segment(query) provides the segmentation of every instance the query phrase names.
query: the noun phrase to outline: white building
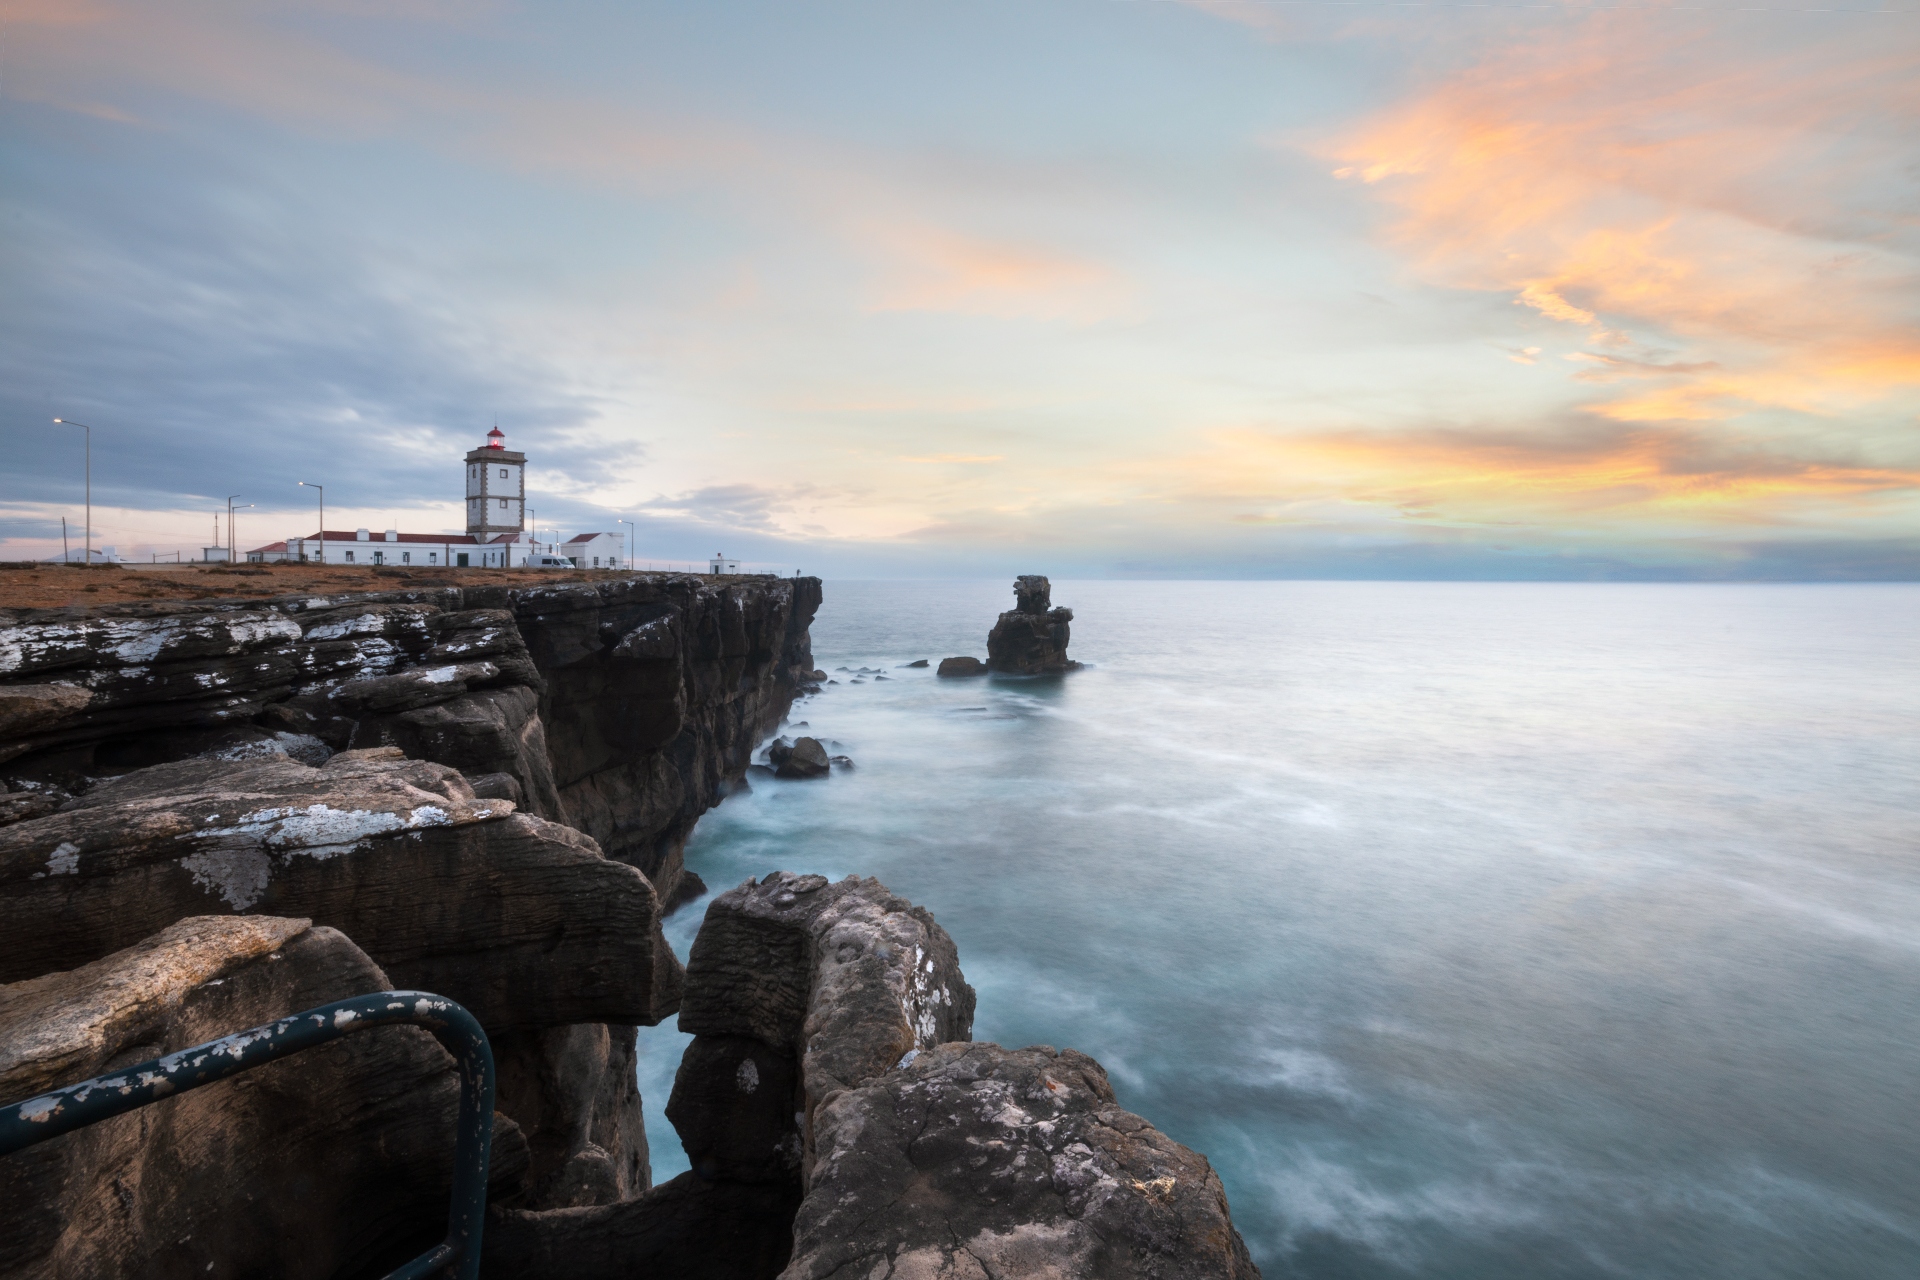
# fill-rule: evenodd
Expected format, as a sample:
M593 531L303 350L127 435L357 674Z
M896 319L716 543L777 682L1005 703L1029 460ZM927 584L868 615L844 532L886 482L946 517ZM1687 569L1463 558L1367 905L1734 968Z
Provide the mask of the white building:
M525 453L505 449L503 432L497 426L488 433L488 444L465 455L466 535L404 533L391 529L376 533L365 528L354 530L326 530L304 537L294 537L246 553L249 561L283 560L334 565L377 565L440 568L501 568L537 565L543 557L568 557L579 567L612 567L618 563L618 535L584 534L565 544L538 541L525 529Z
M623 567L625 549L623 538L618 533L581 533L565 543L560 553L570 559L578 568L610 568Z
M708 574L719 575L731 575L739 573L738 561L726 557L723 553L717 552L709 563Z

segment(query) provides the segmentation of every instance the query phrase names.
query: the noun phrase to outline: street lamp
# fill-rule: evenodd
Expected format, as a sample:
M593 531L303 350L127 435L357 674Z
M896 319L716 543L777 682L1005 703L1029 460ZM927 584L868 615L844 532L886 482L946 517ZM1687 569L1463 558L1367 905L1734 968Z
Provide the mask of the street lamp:
M227 498L228 512L228 539L229 565L235 563L236 548L234 544L234 500L243 495L231 495ZM245 504L246 509L251 507L255 504Z
M634 522L620 518L617 522L628 526L628 531L626 536L627 546L627 570L631 573L633 565Z
M324 565L324 543L325 539L324 520L324 486L307 482L296 482L303 487L314 487L319 493L319 514L320 526L319 530L320 552L320 563Z
M56 417L52 420L57 424L80 426L86 433L85 483L86 505L86 545L83 555L83 565L91 568L90 463L90 444L91 428L87 425Z

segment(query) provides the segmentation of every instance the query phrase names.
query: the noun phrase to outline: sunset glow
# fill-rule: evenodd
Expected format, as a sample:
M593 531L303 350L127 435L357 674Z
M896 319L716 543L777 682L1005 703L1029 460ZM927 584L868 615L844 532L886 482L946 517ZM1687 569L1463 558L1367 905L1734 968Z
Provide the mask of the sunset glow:
M47 424L63 413L94 423L96 520L123 548L197 546L216 495L247 491L261 543L312 524L299 479L328 470L341 522L446 526L459 456L497 417L532 458L540 517L587 529L635 518L657 559L737 552L750 563L862 575L1002 573L1041 554L1056 574L1233 576L1914 577L1920 565L1920 24L1910 14L1285 7L1250 3L730 7L129 3L1 0L6 311L1 400L20 468L0 496L8 557L48 554L79 500L78 447Z

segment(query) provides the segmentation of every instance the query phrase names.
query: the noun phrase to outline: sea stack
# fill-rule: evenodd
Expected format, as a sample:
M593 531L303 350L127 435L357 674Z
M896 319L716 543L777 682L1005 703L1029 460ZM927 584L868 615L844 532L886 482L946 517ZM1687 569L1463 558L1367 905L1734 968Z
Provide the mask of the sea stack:
M1029 675L1062 672L1081 666L1067 657L1072 610L1050 607L1050 582L1041 575L1023 575L1015 579L1016 607L1000 615L988 638L988 668L994 672Z

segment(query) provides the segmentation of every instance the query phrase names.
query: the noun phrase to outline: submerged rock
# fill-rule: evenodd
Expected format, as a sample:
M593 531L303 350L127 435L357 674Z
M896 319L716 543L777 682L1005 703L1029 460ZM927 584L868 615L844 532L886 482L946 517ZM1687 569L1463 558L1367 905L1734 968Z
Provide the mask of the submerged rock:
M1259 1275L1230 1217L1224 1189L1205 1158L1164 1136L1145 1120L1118 1107L1103 1068L1084 1054L1041 1047L1011 1051L992 1044L945 1044L917 1054L901 1068L826 1098L814 1116L815 1160L807 1194L796 1220L794 1253L781 1280L823 1280L830 1276L1096 1276L1113 1280L1254 1280Z
M995 672L1028 675L1056 673L1078 668L1080 664L1067 658L1072 610L1050 607L1050 582L1042 575L1023 575L1015 580L1016 608L1000 615L988 638L988 667Z
M780 761L776 772L778 777L806 779L825 776L830 771L830 759L825 748L816 737L802 736L794 742L791 749Z
M970 656L959 656L942 659L936 673L939 677L965 677L985 675L991 669L978 659Z
M920 659L902 665L904 668L911 669L925 668L929 666L929 661L926 659Z

